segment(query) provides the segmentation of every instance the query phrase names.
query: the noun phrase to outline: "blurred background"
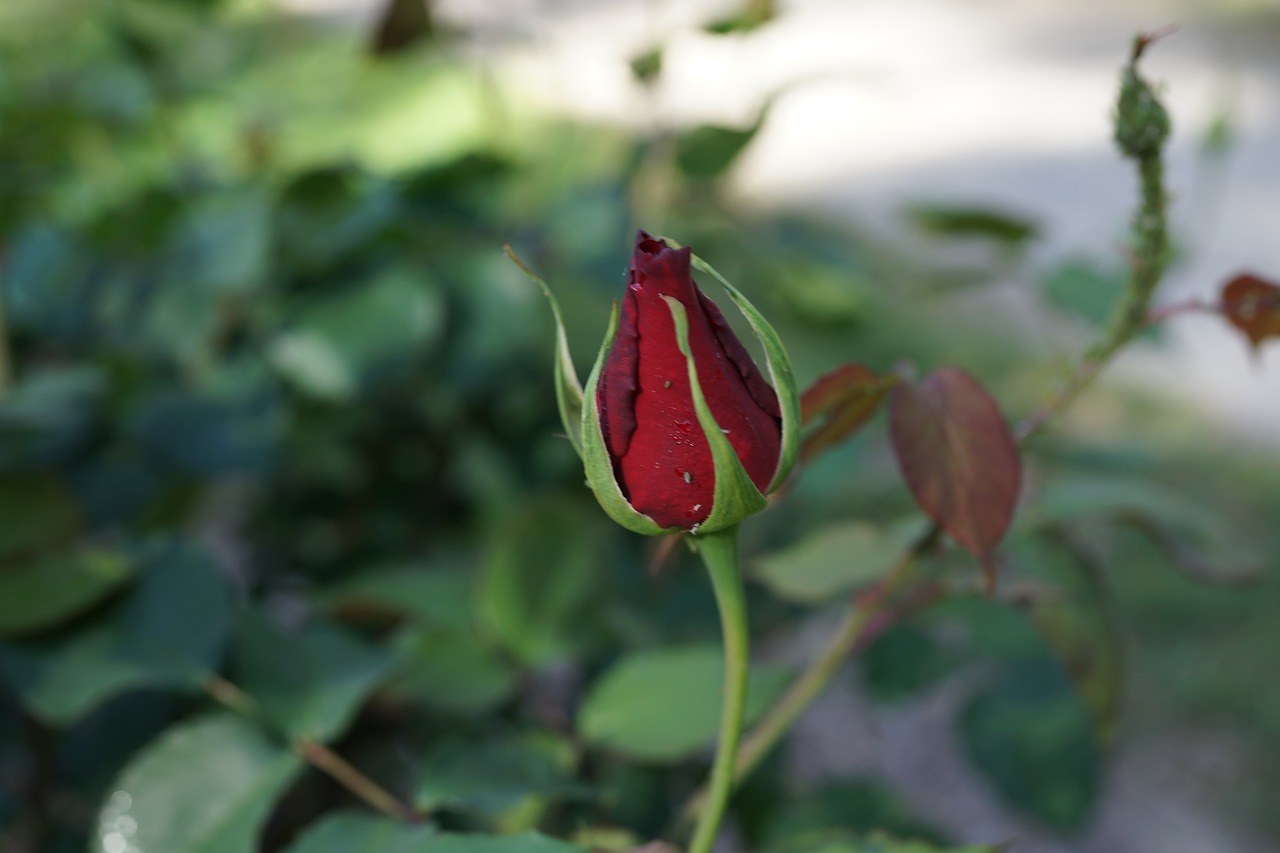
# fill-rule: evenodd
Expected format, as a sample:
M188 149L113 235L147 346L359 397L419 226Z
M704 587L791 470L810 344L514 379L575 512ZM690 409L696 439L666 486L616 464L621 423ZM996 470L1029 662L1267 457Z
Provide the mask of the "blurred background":
M776 322L804 387L835 364L963 366L984 381L1013 420L1034 409L1096 336L1128 273L1124 248L1137 182L1109 140L1118 75L1134 33L1179 24L1143 61L1174 117L1168 169L1176 261L1156 304L1206 299L1238 271L1280 276L1280 7L1272 0L1086 4L1039 0L698 0L4 0L0 10L0 851L322 851L325 817L358 804L297 746L322 742L448 828L561 835L609 826L614 850L656 836L701 778L714 725L716 613L705 580L686 554L655 574L652 543L613 528L591 499L554 411L551 316L544 298L502 254L506 242L557 291L580 370L594 357L637 227L691 244ZM1218 317L1193 313L1160 326L1132 347L1029 454L1026 499L1008 543L1002 597L982 599L972 560L944 548L922 570L946 595L876 637L736 800L730 849L799 853L877 829L948 845L1015 841L1012 851L1259 852L1280 848L1280 636L1273 617L1280 605L1280 347L1253 350ZM878 420L829 455L746 534L760 701L776 694L837 621L844 603L919 525Z

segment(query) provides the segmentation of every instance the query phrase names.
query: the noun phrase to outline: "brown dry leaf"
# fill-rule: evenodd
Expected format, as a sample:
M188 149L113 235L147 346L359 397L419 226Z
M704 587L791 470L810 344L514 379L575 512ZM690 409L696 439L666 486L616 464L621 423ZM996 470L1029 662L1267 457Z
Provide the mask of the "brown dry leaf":
M1012 521L1021 485L1021 461L1013 434L995 401L976 379L956 367L936 371L918 383L903 383L894 390L890 405L890 433L900 469L917 503L942 529L983 564L989 587L994 587L994 551Z
M822 451L844 440L865 423L878 408L889 390L898 382L897 377L878 375L865 366L847 363L824 374L801 397L802 423L807 426L820 419L821 423L804 440L801 450L801 462L807 461Z
M1243 333L1255 349L1267 338L1280 336L1280 286L1251 274L1244 273L1234 277L1222 287L1220 309L1228 321Z

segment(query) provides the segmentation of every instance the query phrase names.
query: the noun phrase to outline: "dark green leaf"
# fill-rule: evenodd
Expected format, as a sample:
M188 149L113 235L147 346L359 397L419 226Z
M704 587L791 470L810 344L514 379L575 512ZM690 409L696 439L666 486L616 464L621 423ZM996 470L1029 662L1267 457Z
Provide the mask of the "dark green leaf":
M425 625L466 631L472 626L472 580L470 574L464 571L410 564L362 571L350 579L327 590L321 598L325 606L344 616L357 617L368 614L388 614L395 617L406 617L422 621Z
M1099 791L1101 768L1093 721L1062 669L1051 658L1004 667L998 683L978 693L963 710L958 722L960 737L974 763L1007 803L1057 832L1069 832L1080 828L1091 812Z
M232 400L213 399L175 390L160 390L148 397L135 414L134 429L140 441L169 464L197 476L208 477L233 473L258 473L274 465L283 430L281 415L272 394L255 394Z
M231 602L228 588L201 549L182 541L148 547L139 557L140 582L108 612L68 637L12 644L0 649L0 661L25 705L36 715L54 725L66 724L118 693L142 687L160 687L193 691L200 690L221 656L231 618Z
M974 845L960 848L941 847L921 841L895 839L879 833L863 837L838 832L803 836L770 847L767 853L998 853L1000 848Z
M729 168L756 135L759 125L744 129L705 125L694 128L677 138L677 164L683 173L692 178L706 180L718 178Z
M233 647L232 659L238 685L256 700L264 715L296 737L305 737L324 742L333 739L345 729L369 693L385 678L395 663L392 657L328 624L316 621L295 632L284 631L270 624L263 614L253 609L243 616Z
M1256 541L1237 530L1220 514L1216 514L1193 496L1133 479L1076 477L1058 479L1047 486L1029 514L1028 525L1034 527L1071 525L1092 519L1104 519L1131 525L1146 534L1173 564L1195 579L1213 582L1238 582L1255 580L1263 575L1267 557L1257 550Z
M509 836L494 836L474 834L443 833L429 840L417 853L588 853L584 848L536 833L527 833Z
M338 812L323 817L305 830L301 837L286 849L288 853L420 853L437 831L430 825L407 825L401 821L364 812Z
M173 727L137 755L111 787L98 819L98 840L102 850L164 851L168 853L238 853L258 849L258 835L279 794L302 767L301 759L286 747L270 742L260 730L246 720L214 714Z
M50 476L23 475L0 478L0 572L12 559L48 546L64 542L76 532L80 524L79 512L71 495L57 478Z
M389 698L422 703L441 710L462 713L476 713L494 708L510 696L515 686L514 674L491 650L485 647L472 631L441 629L415 626L400 633L395 644L401 663L398 675L388 685L385 692Z
M349 399L374 378L379 369L403 364L420 354L444 326L444 307L437 291L429 287L418 274L403 270L391 270L369 281L307 303L286 330L271 346L270 358L276 369L303 390L320 398Z
M494 546L484 568L479 589L479 611L485 633L495 638L511 655L529 664L543 664L570 655L593 620L603 577L594 515L573 503L550 501L536 501L493 534Z
M533 796L548 798L581 797L589 791L569 775L573 755L569 745L547 736L528 735L493 738L473 743L454 741L443 744L430 753L416 783L415 805L424 810L448 809L466 811L495 817Z
M869 782L844 781L798 792L791 801L784 802L764 828L764 842L785 845L799 838L829 835L835 830L853 833L884 831L911 838L939 840L938 833L919 820L887 789Z
M992 208L944 205L916 205L908 208L908 216L916 226L928 233L939 236L957 238L985 238L1016 247L1021 246L1037 236L1039 230L1036 224L1025 218Z
M891 702L908 698L932 686L954 670L958 664L957 655L928 632L910 624L900 624L892 627L873 641L858 657L864 681L871 695L880 701Z
M629 64L633 76L639 83L650 84L658 78L662 68L664 49L656 46L633 57Z
M0 636L11 637L47 628L66 620L101 600L129 578L133 570L133 564L121 555L104 550L85 547L47 556L0 572Z

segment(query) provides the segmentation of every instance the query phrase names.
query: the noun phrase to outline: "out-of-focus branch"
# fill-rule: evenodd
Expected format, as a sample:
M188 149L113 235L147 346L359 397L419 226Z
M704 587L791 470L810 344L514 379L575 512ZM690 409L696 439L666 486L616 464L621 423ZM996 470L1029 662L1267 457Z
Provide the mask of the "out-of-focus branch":
M1016 433L1024 443L1034 437L1047 422L1070 405L1101 371L1114 355L1148 325L1152 297L1167 268L1170 256L1166 214L1168 196L1164 183L1163 151L1170 132L1170 120L1153 87L1138 71L1137 65L1146 48L1168 32L1162 32L1135 36L1129 62L1124 69L1115 115L1114 139L1123 156L1134 161L1137 167L1140 189L1140 200L1132 222L1131 272L1125 293L1113 310L1100 338L1086 353L1078 367L1049 400L1018 425Z
M327 775L375 810L395 819L407 822L419 822L424 816L410 805L400 800L323 744L307 737L291 738L286 735L291 747L311 765ZM261 712L256 700L232 682L215 675L206 680L205 691L209 696L236 713L261 722Z

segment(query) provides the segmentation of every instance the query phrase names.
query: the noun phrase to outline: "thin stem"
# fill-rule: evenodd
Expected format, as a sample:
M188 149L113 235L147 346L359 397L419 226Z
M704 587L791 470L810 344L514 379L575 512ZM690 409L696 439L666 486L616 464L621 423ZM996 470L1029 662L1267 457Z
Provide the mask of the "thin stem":
M735 783L744 780L779 742L800 715L820 694L852 652L857 648L872 628L885 603L907 579L917 555L930 548L936 541L940 531L932 526L900 559L873 588L855 600L817 658L812 661L746 736L738 751L733 777ZM705 787L688 800L681 818L689 821L695 814L703 813L703 803L715 792Z
M745 600L737 553L737 526L698 538L698 548L710 576L720 614L724 646L725 670L720 734L705 805L701 810L688 853L709 853L713 845L735 781L735 764L745 711L749 669L748 631Z
M308 737L294 737L268 725L289 742L290 746L310 764L331 778L374 809L390 817L407 822L417 822L424 818L422 814L390 793L326 746ZM259 722L264 722L259 704L252 696L233 683L215 674L205 682L205 691L209 696L236 713Z
M340 756L318 742L305 737L297 740L294 747L309 763L326 774L374 809L390 817L407 822L417 822L422 819L422 815L387 791Z

